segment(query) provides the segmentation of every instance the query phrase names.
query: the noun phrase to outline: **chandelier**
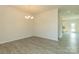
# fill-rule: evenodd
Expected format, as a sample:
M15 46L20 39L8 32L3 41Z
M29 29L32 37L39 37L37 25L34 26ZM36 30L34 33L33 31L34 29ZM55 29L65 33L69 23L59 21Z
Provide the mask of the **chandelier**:
M34 17L32 16L25 16L25 19L34 19Z

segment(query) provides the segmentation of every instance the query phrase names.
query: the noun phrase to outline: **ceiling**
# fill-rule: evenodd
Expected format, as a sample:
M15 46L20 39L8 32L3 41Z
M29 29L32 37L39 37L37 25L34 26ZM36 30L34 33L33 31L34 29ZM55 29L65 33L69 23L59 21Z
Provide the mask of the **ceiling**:
M79 6L77 5L73 5L75 6L64 6L64 7L59 9L59 13L61 20L66 21L78 21L79 19Z
M71 12L71 10L74 11L75 9L75 13L78 13L79 12L78 9L79 11L79 6L77 5L14 5L16 6L12 6L18 9L28 13L35 14L41 13L46 11L51 10L55 8L59 8L62 12L62 13L70 10ZM66 14L67 13L63 14L66 15Z
M17 6L12 6L17 8L18 8L18 9L32 14L36 14L50 10L54 9L55 8L59 6L51 5L19 5Z

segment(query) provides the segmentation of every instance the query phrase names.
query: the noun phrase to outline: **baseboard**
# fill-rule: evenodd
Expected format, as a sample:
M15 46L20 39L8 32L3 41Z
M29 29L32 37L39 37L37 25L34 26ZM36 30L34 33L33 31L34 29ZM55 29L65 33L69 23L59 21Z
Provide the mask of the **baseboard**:
M14 41L19 40L26 38L29 38L33 36L22 36L24 37L19 37L15 39L3 41L4 42L0 42L0 44L2 44Z
M2 42L0 42L0 44L8 43L11 42L23 39L27 38L31 38L35 37L45 39L51 40L57 42L59 41L57 40L55 40L44 37L38 36L23 36L25 37L20 37L16 39L6 41Z
M48 39L48 40L58 41L58 40L53 40L53 39L56 39L56 38L50 39L51 38L41 37L41 36L32 36L32 37L38 37L38 38ZM58 38L57 38L58 39Z

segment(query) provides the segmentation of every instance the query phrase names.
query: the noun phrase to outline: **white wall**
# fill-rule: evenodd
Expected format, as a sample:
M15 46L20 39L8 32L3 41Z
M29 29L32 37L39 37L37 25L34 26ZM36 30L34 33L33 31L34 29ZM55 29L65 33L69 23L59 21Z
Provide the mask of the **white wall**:
M31 30L32 25L32 21L31 20L27 20L23 17L26 15L31 15L27 13L25 13L20 11L15 8L10 7L6 6L0 6L0 43L2 43L15 40L24 38L32 36L32 28Z
M50 39L58 41L58 9L56 7L55 9L45 12L41 13L37 15L36 14L35 23L35 31L34 36L36 36Z
M60 15L60 12L57 13L59 13L58 18L58 37L61 38L62 38L63 34L61 33L63 32L62 27L62 23Z
M36 15L34 20L28 19L30 20L26 20L24 16L27 15L31 15L27 13L19 10L15 8L7 6L0 6L0 44L3 43L10 41L12 41L20 39L29 37L33 36L37 36L50 39L55 40L57 41L58 39L58 9L54 9L46 12L44 12L40 14Z

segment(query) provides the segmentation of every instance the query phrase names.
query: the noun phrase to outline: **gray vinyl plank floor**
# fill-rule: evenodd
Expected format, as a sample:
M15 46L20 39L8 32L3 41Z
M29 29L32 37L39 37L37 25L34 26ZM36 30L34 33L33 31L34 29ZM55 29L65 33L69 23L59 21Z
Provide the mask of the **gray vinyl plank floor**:
M0 54L69 54L74 52L71 52L62 46L58 44L61 44L56 41L51 40L37 37L29 37L31 38L27 38L14 41L5 43L4 44L0 44Z

